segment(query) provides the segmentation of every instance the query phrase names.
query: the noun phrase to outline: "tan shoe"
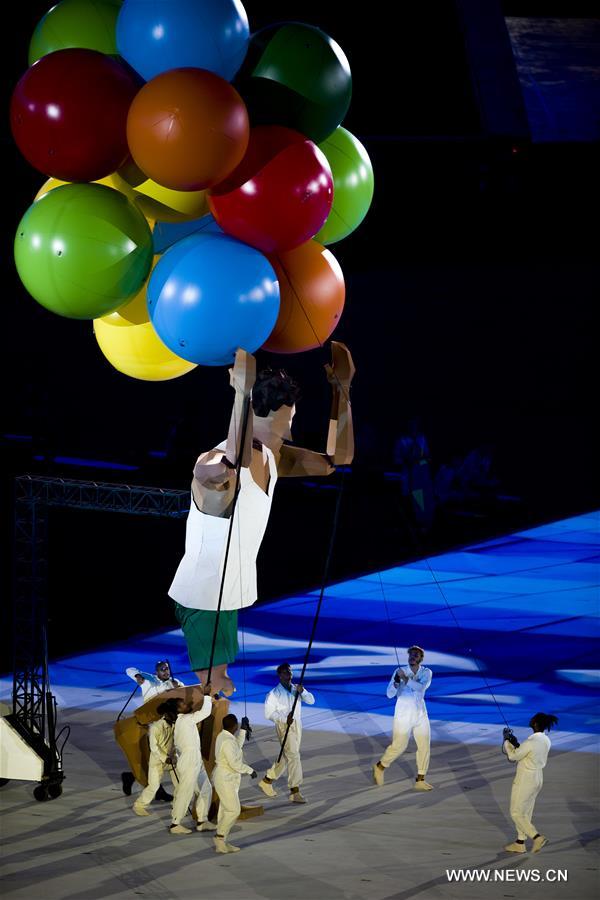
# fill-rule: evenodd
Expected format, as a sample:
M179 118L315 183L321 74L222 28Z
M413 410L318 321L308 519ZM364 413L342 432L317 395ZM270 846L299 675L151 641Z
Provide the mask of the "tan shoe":
M289 800L294 803L304 804L308 801L304 798L299 791L294 791L296 792L291 792L289 796Z
M541 834L533 839L532 850L533 853L539 852L542 848L544 846L548 843L547 837Z
M420 791L429 791L433 790L433 786L424 780L418 780L420 781L415 781L414 785L414 789Z
M372 768L372 772L374 783L379 786L384 786L384 769L380 768L378 764L375 764Z
M180 824L175 824L170 826L169 831L170 834L179 835L188 834L192 834L192 829L187 828L187 827Z
M520 844L521 843L514 842L509 844L504 847L504 850L509 852L516 853L526 853L526 847L524 843Z
M231 844L227 843L223 837L215 836L214 841L215 851L219 853L228 853L239 852L240 848Z
M196 831L217 831L217 825L207 820L201 823L197 824Z
M139 816L143 817L152 815L145 806L136 802L132 808L134 813Z
M273 787L271 783L267 782L263 779L258 782L258 786L267 796L272 797L277 796L277 792Z

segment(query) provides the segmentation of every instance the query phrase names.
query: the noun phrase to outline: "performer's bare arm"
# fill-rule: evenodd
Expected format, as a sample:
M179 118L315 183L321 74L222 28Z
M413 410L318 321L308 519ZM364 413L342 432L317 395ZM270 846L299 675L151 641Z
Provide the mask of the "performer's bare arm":
M353 460L354 450L353 427L349 392L355 369L350 351L344 344L332 341L332 366L326 365L327 378L332 387L332 400L326 453L319 453L303 448L283 445L278 463L278 476L283 477L298 477L328 475L334 472L336 466L349 464Z
M192 491L195 503L199 510L207 514L224 518L229 514L235 491L235 470L240 452L242 457L242 466L249 466L252 455L252 410L249 411L243 448L241 447L244 418L256 377L256 363L253 356L240 349L236 354L234 366L230 371L230 383L235 392L234 402L225 452L214 449L206 452L199 457L194 468Z

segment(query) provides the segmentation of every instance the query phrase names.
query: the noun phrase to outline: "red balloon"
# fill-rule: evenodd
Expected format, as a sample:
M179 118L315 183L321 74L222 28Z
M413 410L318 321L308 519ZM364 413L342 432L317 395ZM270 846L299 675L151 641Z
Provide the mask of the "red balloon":
M249 146L244 158L236 170L224 181L210 191L209 206L218 223L225 232L266 253L284 252L299 246L315 235L329 215L333 199L333 179L327 159L315 144L296 131L278 126L259 126L251 129Z
M167 71L155 77L142 88L130 108L127 125L127 135L132 157L146 175L162 186L178 191L194 191L213 186L229 175L242 160L248 144L249 126L247 111L243 100L229 83L214 73L198 68L184 67Z
M114 59L94 50L80 49L65 49L46 55L29 68L17 84L11 101L11 127L16 144L30 164L45 174L64 181L94 181L112 173L123 164L128 156L126 125L128 109L141 84L136 75Z
M280 310L275 326L263 349L282 354L302 352L322 345L329 337L339 322L345 303L345 285L341 267L331 252L316 241L312 240L291 251L268 257L277 275L280 291Z

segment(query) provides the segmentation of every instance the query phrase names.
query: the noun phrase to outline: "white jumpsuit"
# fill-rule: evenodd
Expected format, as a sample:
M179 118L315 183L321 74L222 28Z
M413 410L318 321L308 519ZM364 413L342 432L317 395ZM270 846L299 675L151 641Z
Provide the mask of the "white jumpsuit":
M212 713L212 699L205 695L202 708L196 712L178 715L174 730L174 742L178 757L176 771L177 781L174 796L172 818L173 824L180 824L186 814L192 799L196 794L196 811L198 823L206 821L212 797L212 788L205 770L201 754L200 738L197 725Z
M551 745L551 741L545 733L535 732L526 739L518 748L514 748L510 742L505 741L504 749L510 761L517 761L517 771L512 787L510 803L510 814L516 827L518 840L525 840L526 837L533 838L538 832L532 822L533 811L536 799L543 785L543 769L546 764Z
M418 775L424 775L428 772L430 757L430 726L424 698L424 694L432 681L432 671L428 668L421 665L415 674L409 665L396 669L390 681L386 692L388 698L397 697L394 716L392 742L386 749L380 760L382 766L386 768L405 751L412 733L417 746L416 760ZM406 684L393 682L397 672L403 672L409 679Z
M282 756L279 762L275 762L267 772L267 777L273 782L284 772L286 765L288 769L288 787L300 787L303 780L300 751L302 733L301 714L302 701L312 706L315 702L314 694L304 689L297 702L294 715L294 721L290 727ZM281 745L286 732L287 724L287 716L291 712L296 692L296 686L292 685L289 691L281 683L270 691L265 700L265 717L274 722Z
M143 790L135 803L145 807L152 802L160 786L163 773L167 768L176 787L176 781L172 766L166 764L166 759L173 756L174 740L173 734L174 728L164 718L150 724L149 731L150 754L148 772L148 785Z
M242 749L246 736L246 730L240 730L237 737L224 730L216 737L215 750L215 767L213 771L213 783L219 798L219 805L217 825L217 835L221 836L226 839L241 810L241 805L239 799L239 790L242 774L252 774L253 769L244 763Z

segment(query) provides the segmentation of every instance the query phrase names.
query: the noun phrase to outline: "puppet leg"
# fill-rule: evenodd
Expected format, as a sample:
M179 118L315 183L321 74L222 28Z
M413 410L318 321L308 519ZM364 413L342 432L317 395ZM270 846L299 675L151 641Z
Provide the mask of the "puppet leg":
M198 610L185 607L175 603L175 611L176 617L184 632L189 656L191 669L195 671L200 683L205 684L208 676L216 618L216 612L207 610ZM235 660L239 649L237 636L238 610L226 611L221 610L219 617L211 676L211 680L214 692L223 691L228 697L236 688L227 672L227 666Z

